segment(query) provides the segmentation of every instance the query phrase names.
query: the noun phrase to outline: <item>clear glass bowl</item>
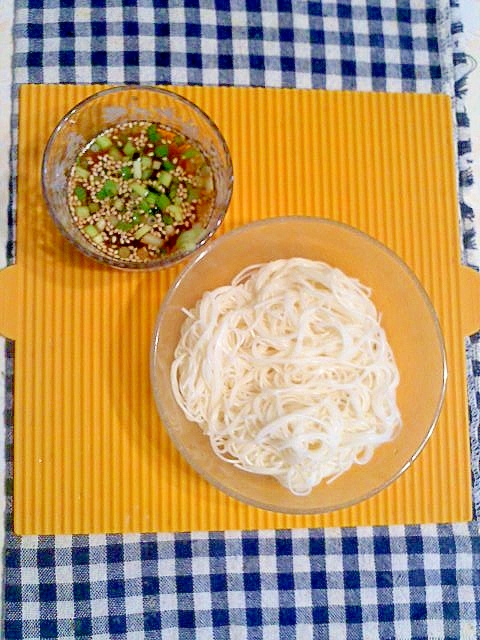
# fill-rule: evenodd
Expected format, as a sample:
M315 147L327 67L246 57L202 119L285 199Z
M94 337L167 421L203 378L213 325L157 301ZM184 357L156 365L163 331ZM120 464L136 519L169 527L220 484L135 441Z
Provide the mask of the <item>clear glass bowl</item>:
M116 268L135 270L151 270L170 266L183 260L202 247L222 223L231 199L233 184L233 169L228 147L219 129L201 109L186 99L170 91L160 88L144 86L120 86L101 91L82 101L63 117L51 135L44 154L42 168L42 180L43 192L50 214L60 231L85 255ZM110 127L134 120L142 120L168 125L177 132L195 141L207 157L213 171L215 194L214 202L203 232L192 250L176 252L157 259L144 262L133 262L108 256L85 238L73 221L68 207L67 184L69 173L81 149L102 131Z
M162 303L156 323L151 351L151 380L157 408L162 421L176 447L195 470L209 482L229 495L248 504L273 511L298 514L327 512L356 504L376 494L395 480L411 465L425 445L437 421L443 401L446 381L446 364L443 338L435 312L422 286L414 274L393 252L371 237L347 225L313 217L279 217L246 225L215 240L184 269ZM209 440L197 425L188 421L174 399L170 383L170 368L185 316L181 309L192 307L205 291L229 283L234 275L248 265L297 256L321 260L339 268L372 288L372 299L382 316L382 323L395 356L400 373L397 401L402 415L403 426L396 439L377 448L372 459L365 466L357 465L331 483L321 483L308 496L300 497L294 495L272 478L242 471L219 459L211 449Z

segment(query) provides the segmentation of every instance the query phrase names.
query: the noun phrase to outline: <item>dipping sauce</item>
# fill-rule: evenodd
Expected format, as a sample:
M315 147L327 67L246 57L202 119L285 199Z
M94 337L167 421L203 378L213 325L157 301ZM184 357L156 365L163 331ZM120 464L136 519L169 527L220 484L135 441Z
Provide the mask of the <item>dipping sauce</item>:
M163 125L146 121L131 121L105 130L83 148L71 170L68 182L68 203L73 220L88 241L109 256L131 262L145 262L163 256L193 248L204 230L214 199L214 182L213 173L207 157L198 144Z

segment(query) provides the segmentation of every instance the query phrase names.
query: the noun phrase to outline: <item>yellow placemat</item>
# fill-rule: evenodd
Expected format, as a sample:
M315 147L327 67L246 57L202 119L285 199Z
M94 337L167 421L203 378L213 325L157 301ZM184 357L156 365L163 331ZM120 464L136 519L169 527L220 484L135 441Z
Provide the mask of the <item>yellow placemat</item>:
M20 534L205 530L437 522L471 519L470 461L467 415L464 336L480 326L480 312L472 300L480 298L480 287L473 271L460 266L454 153L449 99L444 96L238 88L181 87L174 89L197 103L217 122L231 149L235 175L234 195L222 232L257 218L289 214L317 215L347 222L378 238L398 253L421 279L437 311L446 341L449 375L445 403L437 428L422 454L399 480L375 497L355 507L322 516L288 516L247 507L206 484L178 455L157 417L149 384L149 349L155 317L163 297L180 268L156 273L123 273L99 266L80 255L62 238L50 220L41 194L40 165L47 138L60 118L69 108L101 87L40 85L20 88L18 171L17 264L0 274L0 288L3 292L0 330L15 339L14 434L14 530Z

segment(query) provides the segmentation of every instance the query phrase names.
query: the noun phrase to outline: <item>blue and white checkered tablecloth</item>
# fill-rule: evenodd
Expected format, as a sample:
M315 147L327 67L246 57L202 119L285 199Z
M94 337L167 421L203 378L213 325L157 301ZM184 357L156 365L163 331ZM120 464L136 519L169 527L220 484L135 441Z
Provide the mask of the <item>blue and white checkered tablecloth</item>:
M6 485L7 503L4 566L4 636L8 638L131 638L266 640L352 639L385 640L429 639L474 640L480 636L480 535L477 521L464 524L313 530L51 537L15 537L12 532L12 481L13 343L6 344ZM462 99L465 59L458 41L461 31L456 9L445 0L348 0L339 1L245 0L18 0L15 5L12 175L14 179L19 83L187 83L446 93L452 95L457 127L460 216L466 262L478 264L472 212L461 197L471 180L469 130ZM467 343L475 516L480 510L478 419L480 376L480 341L473 339ZM12 188L6 258L15 260L15 202Z

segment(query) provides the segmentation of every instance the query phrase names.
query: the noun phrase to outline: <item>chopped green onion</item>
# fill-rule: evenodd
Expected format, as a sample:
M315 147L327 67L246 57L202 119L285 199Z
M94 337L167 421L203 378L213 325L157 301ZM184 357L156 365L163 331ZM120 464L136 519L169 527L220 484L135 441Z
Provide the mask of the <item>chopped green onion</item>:
M190 147L183 152L181 157L184 159L190 159L195 157L200 154L199 153L199 152L196 148Z
M164 144L157 146L154 151L154 155L158 158L162 158L168 155L168 152L169 148L167 144Z
M166 210L167 207L171 205L171 201L170 200L164 193L157 195L156 200L157 205L160 209L162 211Z
M131 222L135 223L133 224L138 224L144 220L145 218L144 214L141 213L137 211L132 214Z
M150 192L149 192L145 198L146 202L149 204L150 208L151 208L155 206L157 202L157 194Z
M74 193L76 196L80 201L80 202L84 202L86 200L87 194L86 190L82 187L80 186L76 186L74 190Z
M130 157L133 156L136 151L137 151L133 144L132 144L130 140L128 140L124 146L123 149L124 154Z
M145 224L140 227L134 234L136 239L138 240L140 239L152 230L152 226Z
M116 228L120 231L128 232L129 231L136 225L134 224L136 223L123 221L121 220L116 224Z
M173 178L172 174L166 171L162 171L157 174L157 181L162 185L167 188L169 187L171 183Z
M204 230L200 227L193 227L187 230L180 233L176 241L175 248L180 251L189 251L195 248L197 242Z
M142 198L147 196L149 192L148 188L144 185L138 182L133 182L130 186L133 192L142 197Z
M109 137L108 137L104 135L98 135L96 139L96 144L103 150L109 149L112 145L113 144Z
M99 231L103 231L105 229L106 225L106 221L104 218L100 218L96 223L96 227Z
M156 125L153 124L148 127L147 131L147 135L150 142L157 142L160 138L160 136L157 130Z
M117 183L110 179L107 179L101 190L96 194L97 198L101 200L116 195L118 191L118 187Z
M192 202L194 200L198 200L199 196L199 194L198 190L192 187L187 187L187 198L188 202Z
M89 217L91 212L90 211L89 207L85 206L80 206L76 207L75 212L78 218L83 219L85 219Z
M121 259L128 259L130 255L130 249L127 247L123 246L118 249L118 254Z
M118 186L117 183L110 179L107 179L105 183L104 188L106 191L108 196L112 196L117 194L118 190Z
M100 205L97 203L93 202L88 205L88 207L90 212L93 213L97 212L100 208Z
M132 169L130 166L123 166L121 170L121 177L125 179L129 179L132 178L133 174Z
M170 161L171 160L165 159L164 159L162 163L163 167L166 171L171 171L175 168L175 164Z
M96 193L97 198L101 200L102 200L108 197L108 194L104 186L102 189Z
M173 204L166 208L167 213L171 215L174 219L175 221L180 222L182 221L184 217L183 215L183 211L181 207L175 204Z
M164 239L157 236L151 233L146 233L141 239L142 242L159 248L163 246L164 242Z
M173 222L173 218L169 215L165 213L163 214L162 215L162 220L164 224L168 226L172 224Z
M76 166L75 169L75 174L78 178L85 179L89 177L90 173L89 171L84 168L80 166Z
M139 205L139 206L144 212L149 213L151 208L151 207L147 201L146 200L142 200Z
M125 205L122 199L121 198L117 198L113 203L114 208L119 211L123 211L125 207Z
M92 238L93 238L99 234L97 233L99 233L97 229L94 225L88 224L90 225L85 226L84 230L87 235Z
M141 163L142 169L148 169L152 167L153 162L151 157L147 156L142 156L141 159Z
M97 235L92 238L92 241L96 243L96 244L100 244L103 243L105 238L103 233L98 233Z
M120 160L124 158L123 154L121 152L117 147L113 146L112 146L108 152L108 155L114 159L115 160Z

